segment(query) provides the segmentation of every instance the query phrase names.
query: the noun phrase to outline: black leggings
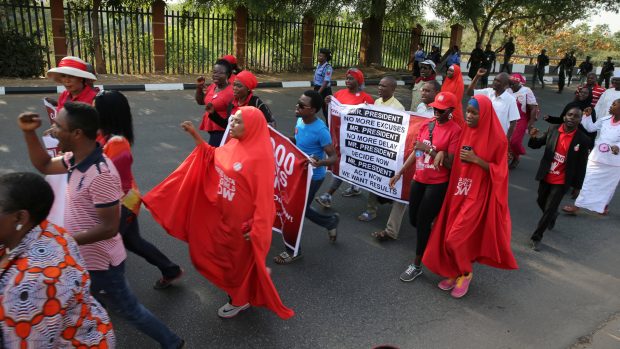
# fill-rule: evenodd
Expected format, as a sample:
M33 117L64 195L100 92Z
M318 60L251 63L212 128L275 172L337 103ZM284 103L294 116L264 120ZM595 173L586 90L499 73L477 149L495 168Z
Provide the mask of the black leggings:
M433 222L439 213L441 209L448 186L448 182L437 184L426 184L415 181L412 181L410 192L409 211L410 223L417 228L417 237L416 256L422 256L425 250L431 231L431 227Z

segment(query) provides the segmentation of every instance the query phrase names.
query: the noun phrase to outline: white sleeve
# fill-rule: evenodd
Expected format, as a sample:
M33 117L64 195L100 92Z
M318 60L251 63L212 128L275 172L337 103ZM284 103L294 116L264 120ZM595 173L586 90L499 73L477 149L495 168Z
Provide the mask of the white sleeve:
M528 89L526 92L526 104L529 105L538 105L536 98L531 89Z
M608 118L601 117L597 117L597 121L595 122L592 121L592 117L590 116L586 117L584 116L581 121L581 125L589 132L593 132L601 130L603 119L607 119Z
M603 110L606 103L607 96L609 95L606 90L600 97L596 104L594 109L597 117L597 119L605 116L608 114L608 110Z
M509 122L515 121L520 119L520 114L517 105L516 100L512 101L514 102L509 102L508 115Z
M490 91L493 89L489 88L484 88L486 89L474 89L474 95L483 95L489 97Z

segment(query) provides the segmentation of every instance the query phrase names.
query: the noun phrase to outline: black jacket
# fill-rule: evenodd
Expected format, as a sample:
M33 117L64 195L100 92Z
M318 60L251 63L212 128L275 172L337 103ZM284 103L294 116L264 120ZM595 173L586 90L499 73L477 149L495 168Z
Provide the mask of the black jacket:
M588 145L592 140L580 130L578 129L568 149L565 170L565 185L578 189L581 189L585 175L587 162L589 153ZM539 138L531 137L528 143L528 148L537 149L546 145L543 157L542 158L535 179L539 181L544 180L545 176L548 174L554 159L555 151L559 135L558 129L560 126L553 125Z

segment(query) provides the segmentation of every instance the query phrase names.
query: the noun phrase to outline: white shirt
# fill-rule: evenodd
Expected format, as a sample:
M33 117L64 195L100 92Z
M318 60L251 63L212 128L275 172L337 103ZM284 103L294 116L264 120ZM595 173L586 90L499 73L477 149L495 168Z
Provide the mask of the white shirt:
M496 96L495 91L491 88L487 88L483 89L478 89L474 90L474 95L485 95L490 99L505 134L507 134L510 124L510 122L515 121L520 119L520 115L517 107L516 98L506 89L500 96Z
M537 101L533 92L529 87L525 86L521 86L521 88L515 93L511 88L507 89L515 98L517 102L517 107L521 109L520 112L524 115L527 111L527 105L538 105Z
M422 102L423 103L419 103L417 107L415 112L420 115L427 117L434 117L434 111L433 107L429 106L426 104Z
M600 116L602 117L608 115L609 115L609 109L612 105L613 101L620 98L620 91L616 91L615 89L607 89L601 96L598 101L595 107L595 110L597 118Z
M618 167L620 166L620 155L614 155L611 151L611 146L616 146L620 147L620 124L613 125L613 117L607 113L607 115L603 117L597 117L597 120L594 124L591 117L583 116L581 123L588 132L599 131L595 140L595 145L589 156L589 161L592 161Z

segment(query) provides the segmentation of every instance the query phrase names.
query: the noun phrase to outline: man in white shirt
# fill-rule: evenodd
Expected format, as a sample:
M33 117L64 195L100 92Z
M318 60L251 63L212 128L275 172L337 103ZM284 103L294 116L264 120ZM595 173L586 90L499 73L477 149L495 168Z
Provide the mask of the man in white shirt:
M620 71L615 71L611 81L613 88L608 89L602 94L597 103L595 107L595 110L597 118L602 117L609 115L609 110L612 104L615 100L620 98Z
M507 138L510 140L516 123L520 118L515 97L508 91L510 80L509 75L505 73L499 73L494 80L491 88L479 89L474 89L479 79L487 73L486 69L480 68L471 83L468 87L467 92L467 96L480 95L488 96L491 101L494 109L505 133L507 134Z
M430 117L434 117L434 112L433 107L428 105L433 102L437 93L439 93L441 89L441 85L435 80L424 82L424 84L420 90L420 98L421 102L417 106L415 110L416 113L425 116Z

